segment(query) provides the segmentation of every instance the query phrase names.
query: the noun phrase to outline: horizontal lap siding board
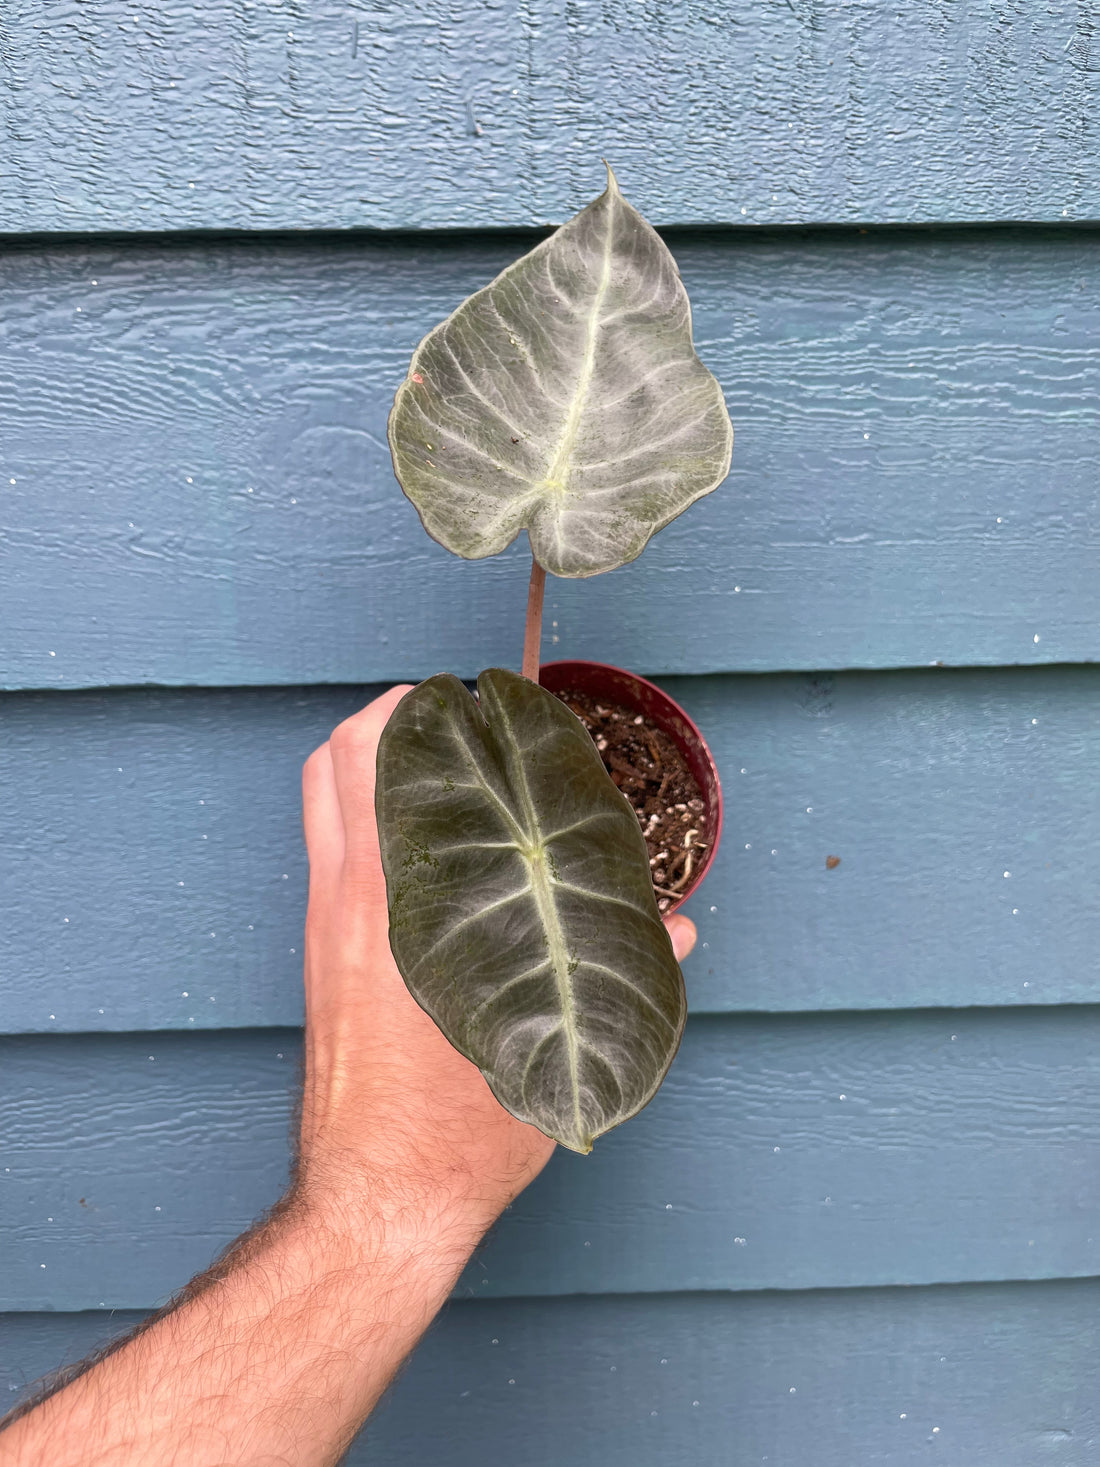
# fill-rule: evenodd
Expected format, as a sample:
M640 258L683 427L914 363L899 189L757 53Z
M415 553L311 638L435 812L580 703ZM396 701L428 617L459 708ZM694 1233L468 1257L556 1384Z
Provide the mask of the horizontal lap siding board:
M537 1467L713 1467L726 1462L822 1467L923 1467L931 1457L946 1467L1033 1467L1048 1461L1063 1467L1094 1467L1100 1445L1100 1417L1091 1373L1080 1368L1100 1352L1100 1282L1092 1281L776 1295L684 1295L454 1304L430 1333L348 1457L348 1466L465 1467L491 1462ZM126 1329L138 1315L0 1315L0 1393L16 1400L25 1382Z
M691 906L703 943L684 966L692 1012L1076 1003L1100 1000L1100 910L1082 891L1082 873L1100 869L1100 668L1040 668L663 679L700 724L716 755L726 794L726 826L718 861ZM308 688L277 690L128 690L0 695L0 889L12 894L0 939L0 1028L7 1032L271 1026L300 1023L305 864L300 822L299 770L306 755L379 688Z
M998 220L1096 217L1100 173L1096 140L1099 95L1088 7L1010 0L992 7L936 0L917 6L782 4L564 5L552 0L351 7L328 0L306 7L284 0L261 7L180 0L154 5L111 0L74 10L8 0L3 27L6 103L1 141L0 218L10 231L503 226L560 219L596 190L601 156L609 157L638 201L660 223Z
M1100 1270L1100 1008L693 1019L660 1095L639 1117L599 1142L591 1158L560 1151L475 1254L458 1293L481 1297L691 1290L792 1289L1085 1276ZM299 1040L290 1030L233 1034L27 1037L0 1041L3 1087L0 1309L142 1308L156 1305L278 1197L285 1182Z
M13 688L141 683L232 685L415 679L445 668L464 676L518 660L528 562L522 546L483 562L463 563L430 541L394 481L385 442L385 415L419 336L531 242L532 237L90 244L0 252L0 685ZM969 231L677 234L671 239L693 298L698 349L723 383L737 434L728 482L666 529L635 564L588 581L550 581L545 654L595 657L660 673L949 664L1053 663L1100 658L1100 233Z
M698 349L724 385L737 432L731 479L615 576L549 586L546 656L598 656L660 675L713 739L728 794L725 847L693 911L702 940L686 971L694 1016L667 1084L647 1111L584 1158L559 1153L476 1253L447 1312L349 1457L353 1463L692 1464L737 1461L820 1467L1095 1464L1100 1247L1100 1010L1097 987L1097 680L1100 657L1100 272L1098 103L1091 20L1073 5L772 6L490 4L383 7L103 4L70 12L13 0L0 23L5 95L0 144L0 684L0 878L9 909L0 941L0 1310L0 1381L9 1395L166 1297L276 1198L285 1184L298 1071L304 869L296 788L303 755L382 682L517 661L526 571L523 548L471 567L430 543L391 479L384 419L414 343L437 319L601 187L599 154L670 240L693 298Z

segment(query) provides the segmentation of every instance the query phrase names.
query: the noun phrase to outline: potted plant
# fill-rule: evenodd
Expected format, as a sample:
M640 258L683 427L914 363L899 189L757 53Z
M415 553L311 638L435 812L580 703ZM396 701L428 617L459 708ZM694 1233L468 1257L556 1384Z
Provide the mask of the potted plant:
M654 1096L676 1052L687 1013L683 982L662 918L701 878L717 844L721 816L717 777L698 731L661 691L629 673L591 663L555 663L539 671L544 576L589 577L636 559L654 533L725 479L733 433L719 384L694 353L688 298L667 246L623 197L609 168L606 192L466 301L419 344L390 414L389 438L396 476L430 536L462 558L498 554L526 528L533 554L522 673L493 668L478 676L476 698L451 673L432 676L401 699L379 742L376 802L394 957L410 991L455 1047L478 1065L504 1107L574 1151L589 1152L594 1138L637 1112Z

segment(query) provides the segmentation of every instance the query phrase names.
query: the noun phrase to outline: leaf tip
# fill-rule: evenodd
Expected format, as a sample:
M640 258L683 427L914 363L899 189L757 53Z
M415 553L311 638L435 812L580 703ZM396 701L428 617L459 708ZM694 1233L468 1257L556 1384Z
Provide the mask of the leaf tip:
M553 1135L551 1139L576 1154L587 1156L592 1152L594 1138L589 1136L581 1137L573 1136Z
M617 179L610 164L606 158L601 160L604 164L607 174L607 192L612 196L621 194Z

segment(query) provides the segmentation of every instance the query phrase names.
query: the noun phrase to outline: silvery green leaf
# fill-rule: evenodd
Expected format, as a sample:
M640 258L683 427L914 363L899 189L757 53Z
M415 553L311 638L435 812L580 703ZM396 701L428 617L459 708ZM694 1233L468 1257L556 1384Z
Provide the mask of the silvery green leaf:
M686 1009L682 977L656 906L645 847L635 813L608 777L586 729L556 697L517 674L494 668L479 675L479 702L449 673L432 677L407 694L394 711L379 745L376 803L389 902L391 948L408 988L454 1046L479 1066L496 1096L509 1111L576 1151L588 1152L594 1138L636 1113L654 1095L679 1045Z
M673 258L658 235L623 197L609 168L608 188L599 198L465 302L420 343L390 415L389 437L397 477L431 536L459 556L475 559L499 553L526 527L535 559L554 575L577 578L609 570L638 557L652 535L721 482L729 470L732 430L720 387L693 349L689 302Z

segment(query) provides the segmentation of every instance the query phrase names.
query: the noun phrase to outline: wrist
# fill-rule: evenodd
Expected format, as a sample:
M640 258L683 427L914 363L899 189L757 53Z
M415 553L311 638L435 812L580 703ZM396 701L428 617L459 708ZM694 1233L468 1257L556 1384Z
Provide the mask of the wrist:
M456 1276L503 1208L465 1190L428 1177L374 1173L366 1166L332 1168L313 1164L299 1179L285 1207L288 1225L317 1248L321 1239L345 1258L373 1266L382 1258Z
M297 1203L320 1218L334 1217L357 1231L378 1220L400 1235L427 1232L453 1239L453 1245L470 1251L544 1163L554 1146L548 1139L505 1113L475 1071L477 1106L467 1102L450 1113L420 1103L404 1114L392 1096L408 1092L402 1077L379 1077L380 1066L375 1062L370 1083L360 1078L346 1095L341 1084L326 1079L338 1068L320 1069L326 1084L307 1091L302 1123L300 1163L294 1192ZM454 1056L465 1069L474 1067Z

